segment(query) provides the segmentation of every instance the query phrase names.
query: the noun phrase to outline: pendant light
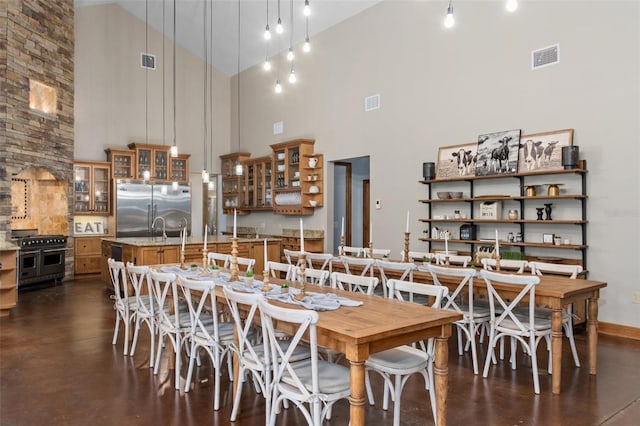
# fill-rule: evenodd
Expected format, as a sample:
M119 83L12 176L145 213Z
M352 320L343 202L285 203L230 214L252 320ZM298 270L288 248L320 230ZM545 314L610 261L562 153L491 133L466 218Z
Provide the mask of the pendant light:
M266 71L270 71L272 67L270 59L271 58L267 55L263 64L263 69Z
M282 86L280 82L280 79L277 79L276 84L274 89L275 93L279 94L282 93Z
M294 61L295 55L293 51L293 34L294 30L293 15L293 0L290 0L290 27L291 25L290 32L290 44L287 55L287 59L292 62ZM292 65L293 67L293 62Z
M444 21L444 25L446 28L450 28L454 26L455 22L455 20L453 14L453 8L451 0L449 2L449 4L447 10L447 14Z
M201 174L203 183L209 183L209 174L207 170L207 129L208 129L207 124L207 88L208 66L208 55L207 32L207 0L203 0L203 48L204 58L203 81L203 158L204 166Z
M303 11L304 16L306 17L310 16L311 12L310 6L309 4L309 0L305 0Z
M294 68L294 63L292 62L290 73L288 79L289 83L294 84L296 83L297 79Z
M145 66L145 144L148 145L148 95L148 74L149 68ZM145 0L145 53L148 53L148 0ZM143 171L143 180L149 180L151 176L149 171L151 170L147 169ZM151 158L150 161L154 161Z
M268 0L266 0L266 24L265 31L263 36L266 41L267 39L267 41L271 39L271 34L269 24L269 15Z
M174 158L178 156L178 148L176 142L176 133L175 129L176 121L176 79L175 75L176 71L176 48L175 50L176 42L176 0L174 0L173 3L173 89L173 114L174 132L173 143L170 149L170 155ZM164 24L164 17L163 19L163 26ZM163 44L164 42L164 35L163 37ZM164 55L164 49L163 51L163 57ZM164 66L163 68L163 74L164 72ZM164 16L164 9L163 14Z
M309 18L307 17L305 18L306 22L305 41L303 45L303 51L306 53L310 52L311 48L310 44L308 26L309 28Z
M514 12L517 10L518 6L518 1L516 0L507 0L506 4L505 5L505 9L509 12Z
M238 142L238 152L242 151L241 150L241 130L240 107L240 58L241 36L241 10L240 5L241 1L238 1L238 38L237 61L237 110ZM243 167L242 163L238 162L235 167L235 174L240 177L243 173Z
M282 24L280 13L280 0L278 0L277 4L278 8L278 17L276 29L276 33L278 34L282 34L284 30Z

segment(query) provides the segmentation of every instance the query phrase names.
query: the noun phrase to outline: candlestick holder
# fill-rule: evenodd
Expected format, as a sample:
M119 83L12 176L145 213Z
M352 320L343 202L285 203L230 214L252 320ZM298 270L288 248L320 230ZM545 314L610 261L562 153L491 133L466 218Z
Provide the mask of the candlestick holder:
M495 265L496 271L500 271L501 270L501 266L500 262L501 260L501 256L499 255L497 255L495 259Z
M202 264L203 269L201 273L201 275L208 275L208 261L207 250L205 249L203 249L203 253Z
M409 256L409 248L410 236L410 232L405 232L404 235L404 251L406 259L405 261L408 262L410 261Z
M344 235L342 235L340 237L340 241L339 252L338 254L342 256L344 255L344 247L345 239Z
M232 238L231 261L230 266L231 278L231 282L239 280L238 275L238 264L237 260L238 254L238 240L237 236Z
M181 249L180 256L180 269L185 269L185 254L184 250Z
M373 252L373 245L372 241L370 241L368 246L369 252L369 257L372 258L374 257Z
M261 290L264 293L271 291L271 287L269 285L269 272L268 270L264 270L262 273L263 277L263 286Z
M447 254L444 258L445 262L445 266L449 267L450 266L451 266L450 262L450 258Z
M300 289L300 293L295 296L295 300L300 301L306 297L305 284L306 257L304 253L305 252L301 252L299 259L300 263L299 268L298 266L300 272L299 275Z

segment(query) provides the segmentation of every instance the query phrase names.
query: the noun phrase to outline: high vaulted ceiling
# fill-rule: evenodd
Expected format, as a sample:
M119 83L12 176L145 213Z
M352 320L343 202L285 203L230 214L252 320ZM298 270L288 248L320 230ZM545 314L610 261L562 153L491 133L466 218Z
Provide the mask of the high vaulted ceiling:
M303 14L304 0L205 0L175 0L176 18L176 39L179 44L204 59L204 3L209 11L213 9L213 60L209 57L208 61L225 74L229 76L263 61L267 54L271 55L289 49L291 30L290 9L293 4L293 46L304 41L305 35L305 20ZM80 7L100 4L113 3L119 5L155 29L166 34L169 38L173 38L173 18L174 0L75 0L75 6ZM312 13L309 19L309 34L312 46L314 35L376 4L382 0L310 0ZM285 31L278 37L274 32L278 17L278 6ZM268 21L273 37L269 43L264 40L263 35L267 21L267 4L269 17ZM240 54L238 63L238 26L240 26ZM210 20L207 18L207 28L211 28ZM240 25L238 18L238 9L240 9ZM211 38L207 35L208 45Z

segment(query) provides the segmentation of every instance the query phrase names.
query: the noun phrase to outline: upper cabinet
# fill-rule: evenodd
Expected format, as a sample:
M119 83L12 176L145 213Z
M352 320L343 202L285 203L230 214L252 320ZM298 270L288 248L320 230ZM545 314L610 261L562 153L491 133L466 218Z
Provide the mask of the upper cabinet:
M78 162L74 164L74 212L77 214L86 214L109 215L111 211L110 175L111 163L107 162Z
M248 210L272 210L272 157L270 156L257 158L244 161L244 177L245 179L244 188L245 195L244 200L244 208Z
M135 149L137 162L136 167L136 179L144 179L144 172L149 171L151 180L167 180L169 176L169 160L170 156L169 151L170 147L159 145L153 145L142 143L134 142L127 145L131 149Z
M188 162L189 154L179 154L176 158L170 157L169 180L174 181L186 183L189 179L188 172Z
M108 148L110 149L105 149L107 156L107 161L111 163L114 178L119 179L131 179L135 178L136 156L136 152L132 150L114 149Z
M220 156L221 162L222 194L223 214L232 214L235 207L240 214L247 211L244 210L245 204L245 194L246 188L245 175L246 171L244 165L251 155L246 152L237 152ZM242 164L243 168L242 174L237 174L237 166Z
M271 145L273 152L273 165L274 169L272 174L273 194L273 209L275 213L295 215L312 215L315 207L321 207L323 203L323 155L314 153L314 140L308 139L299 139Z

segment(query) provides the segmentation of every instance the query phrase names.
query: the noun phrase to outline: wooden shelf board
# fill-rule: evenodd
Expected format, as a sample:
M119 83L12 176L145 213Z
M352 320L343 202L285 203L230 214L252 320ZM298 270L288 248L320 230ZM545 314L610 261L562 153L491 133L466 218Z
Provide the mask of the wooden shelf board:
M589 247L586 245L579 245L575 244L565 245L557 245L544 243L524 242L519 243L515 242L499 241L500 246L529 247L549 248L560 249L572 249L579 250L587 248ZM469 240L449 239L448 242L451 243L475 244L494 245L496 240ZM419 238L420 241L427 242L444 243L444 239L424 238Z

